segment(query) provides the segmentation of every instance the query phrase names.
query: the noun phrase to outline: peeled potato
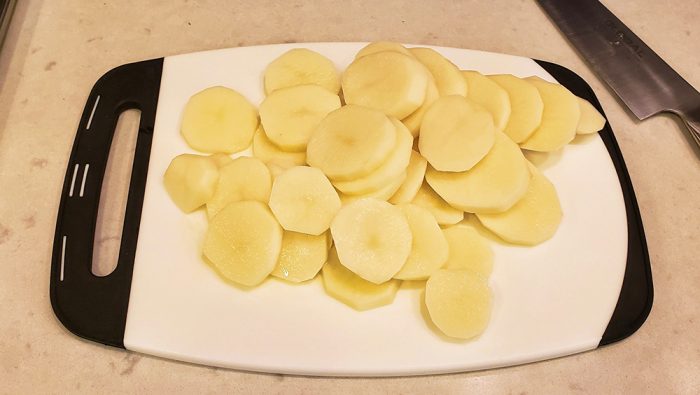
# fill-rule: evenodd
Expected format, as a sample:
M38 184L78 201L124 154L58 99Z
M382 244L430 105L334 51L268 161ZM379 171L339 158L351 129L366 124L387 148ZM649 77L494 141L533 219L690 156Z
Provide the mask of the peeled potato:
M525 79L536 87L542 98L544 105L541 123L529 138L520 144L522 148L535 151L550 152L561 148L568 143L575 137L580 115L580 109L577 97L562 85L545 81L537 77L529 77Z
M233 160L229 155L221 153L216 153L211 155L210 156L210 157L215 163L218 168L224 167L226 165L230 164Z
M507 211L495 214L476 214L479 221L487 228L503 239L511 243L526 245L535 245L550 239L555 233L562 219L562 212L560 203L555 189L551 182L536 168L528 163L532 176L527 191L520 201Z
M282 168L286 168L294 166L303 166L306 162L306 152L288 152L281 149L269 140L261 125L256 132L253 139L253 155L261 160L268 165L272 163Z
M202 90L191 97L187 103L184 110L181 127L181 134L190 147L199 151L213 153L219 152L226 153L235 153L243 150L250 145L253 135L258 125L257 110L249 103L247 99L232 89L218 86Z
M262 102L259 110L261 122L268 139L283 150L293 152L304 152L311 136L322 119L330 112L340 108L341 104L339 96L317 85L299 85L293 87L278 89L268 95Z
M511 111L511 106L509 97L507 92L496 83L477 71L463 71L461 72L467 83L469 88L467 98L483 107L492 115L496 130L500 132L504 131L509 119Z
M269 94L276 90L294 86L312 84L320 86L326 89L333 94L337 94L340 90L340 81L338 73L333 62L317 52L302 48L295 48L283 54L271 62L266 69L264 73L264 85L266 94Z
M435 50L428 48L415 47L409 49L410 53L418 59L430 72L435 80L440 96L455 95L466 96L468 87L458 68L451 62Z
M428 209L434 216L440 225L452 225L462 221L464 217L464 213L462 210L452 207L444 200L424 181L411 203Z
M418 136L420 132L420 127L426 111L440 96L433 78L429 79L427 86L425 98L423 104L415 111L403 119L402 121L414 137Z
M183 154L174 158L166 170L164 177L164 186L169 195L178 208L187 213L191 212L205 204L214 195L219 174L215 159L204 156L188 154Z
M247 200L253 200L267 203L270 195L272 180L268 167L259 159L250 157L239 157L219 170L220 174L215 193L207 203L207 213L209 218L213 218L216 214L231 202Z
M230 204L211 220L204 240L203 249L204 256L209 259L222 276L237 283L248 286L253 286L262 282L275 267L281 249L282 239L282 230L267 206L263 203L255 201L241 201Z
M279 222L285 230L315 235L320 235L328 229L333 219L340 208L341 203L337 193L327 178L319 169L303 166L297 166L287 170L275 178L269 200L269 205Z
M346 103L360 105L375 109L401 120L418 109L424 102L428 80L428 75L418 62L411 57L397 52L384 51L386 52L377 52L354 60L343 73L341 81L344 97Z
M467 212L478 213L485 213L502 212L513 206L526 192L530 178L526 160L518 146L504 134L499 132L496 138L496 143L486 157L470 170L465 172L445 172L439 171L429 166L425 176L427 182L440 196L452 206Z
M464 223L460 223L442 230L449 246L449 253L448 258L443 267L445 269L461 269L468 270L487 278L491 274L493 266L493 252L486 238L482 236L471 225Z
M541 122L544 105L538 90L532 84L525 80L509 74L504 74L500 75L491 75L487 77L494 81L508 93L511 109L510 116L503 132L515 142L520 143L527 139L539 126Z
M404 280L421 280L426 279L434 272L441 268L447 259L449 252L447 241L434 217L431 212L422 207L410 204L404 204L397 207L402 210L408 221L412 236L412 244L411 251L403 267L394 276L394 278Z
M397 132L395 126L388 117L379 111L356 105L346 105L331 113L323 119L309 141L307 148L307 161L311 166L321 169L325 175L334 180L349 180L363 176L378 168L385 160L396 144L397 138Z
M371 198L366 198L354 202L342 207L331 224L331 230L335 247L341 264L362 278L376 284L380 284L391 279L403 266L411 251L412 235L407 219L399 208L386 202Z
M281 249L276 266L270 275L295 283L297 283L309 280L316 276L328 258L329 240L328 231L318 235L310 235L302 233L288 231L284 231L282 239Z
M480 161L489 151L494 144L495 136L495 129L492 116L482 107L461 96L452 95L442 97L435 101L425 114L421 127L418 146L421 154L435 168L442 171L458 172L468 170Z
M322 273L325 291L331 296L345 304L357 310L363 311L378 307L392 303L402 281L394 280L390 280L381 284L376 284L363 279L349 270L340 263L334 247L329 253L328 262L323 266Z
M426 281L425 303L431 319L436 326L447 336L462 339L469 339L479 335L486 329L490 318L491 308L491 292L487 283L483 278L469 271L453 269L449 270L442 269L436 272Z
M364 47L356 54L355 59L356 59L372 54L380 52L396 52L401 53L408 56L412 56L410 52L402 45L398 43L394 42L382 41L373 42Z
M584 99L577 97L580 110L580 117L576 132L578 134L591 134L602 130L605 125L606 120L591 103Z
M415 197L423 181L428 162L417 152L412 150L410 160L406 172L407 174L405 179L399 188L390 198L389 201L394 204L405 203L411 202Z
M366 198L373 198L379 200L386 201L396 193L406 179L407 173L403 172L392 180L388 181L386 185L377 190L362 194L355 195L339 193L342 205L346 205L358 200Z

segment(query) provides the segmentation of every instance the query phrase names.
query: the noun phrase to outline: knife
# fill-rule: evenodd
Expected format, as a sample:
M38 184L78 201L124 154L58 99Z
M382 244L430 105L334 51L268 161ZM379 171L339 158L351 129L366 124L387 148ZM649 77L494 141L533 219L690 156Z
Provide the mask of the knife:
M653 115L663 112L674 113L682 119L696 143L700 148L700 93L687 82L600 2L596 0L536 0L562 32L594 70L612 89L638 119L643 120Z

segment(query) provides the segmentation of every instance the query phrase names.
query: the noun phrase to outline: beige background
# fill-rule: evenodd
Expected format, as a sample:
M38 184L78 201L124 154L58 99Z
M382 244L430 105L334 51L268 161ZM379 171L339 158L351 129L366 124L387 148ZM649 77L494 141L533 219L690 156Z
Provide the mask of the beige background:
M150 1L20 0L0 58L0 393L147 392L374 393L449 392L511 393L612 392L647 393L700 393L700 158L674 118L660 115L641 123L634 121L580 59L533 1L314 1ZM601 100L626 159L643 216L653 267L656 297L651 317L638 333L623 342L585 354L523 366L472 373L412 378L368 379L309 378L247 373L196 366L135 354L82 341L67 332L54 317L48 299L49 262L58 201L70 149L84 102L92 85L103 72L122 63L201 50L268 43L316 41L368 41L381 39L503 52L553 61L573 69L591 84ZM692 84L700 88L700 5L694 0L674 2L605 0L606 4Z

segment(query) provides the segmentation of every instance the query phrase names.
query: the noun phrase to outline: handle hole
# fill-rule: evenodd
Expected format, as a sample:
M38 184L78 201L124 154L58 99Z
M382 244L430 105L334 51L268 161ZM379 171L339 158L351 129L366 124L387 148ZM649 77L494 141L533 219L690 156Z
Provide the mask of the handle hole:
M116 269L120 250L125 213L131 175L141 115L141 111L136 109L129 109L122 112L118 119L111 145L100 195L99 209L96 224L91 270L94 275L102 277L110 274Z

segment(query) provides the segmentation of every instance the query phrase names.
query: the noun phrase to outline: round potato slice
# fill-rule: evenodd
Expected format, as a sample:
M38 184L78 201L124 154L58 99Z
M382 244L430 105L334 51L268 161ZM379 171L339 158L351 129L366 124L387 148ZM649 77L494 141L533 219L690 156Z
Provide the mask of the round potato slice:
M247 99L234 90L220 86L215 86L201 91L192 96L187 103L184 110L181 126L181 134L189 146L196 150L211 153L235 153L243 150L250 145L253 135L258 125L257 111Z
M520 143L526 140L539 126L541 122L544 105L538 90L531 84L527 81L509 74L504 74L500 75L491 75L487 77L503 88L508 93L511 109L510 116L506 125L503 131L507 135L516 143Z
M402 45L398 43L394 42L382 41L373 42L364 47L356 54L355 59L356 59L372 54L380 52L397 52L412 57L411 53Z
M406 217L412 234L412 248L406 262L399 272L394 275L394 278L404 280L422 280L426 279L433 273L442 267L448 257L449 251L447 241L434 217L431 212L424 208L410 204L403 204L398 206L402 211Z
M511 111L511 106L509 97L507 92L496 83L487 77L476 71L463 71L461 72L467 83L469 88L467 98L483 107L492 115L496 130L500 132L504 131L509 119Z
M468 86L457 67L446 58L436 51L430 48L415 47L409 49L409 52L429 70L435 80L440 96L454 95L467 96Z
M464 213L462 210L452 207L444 200L425 182L423 182L411 203L428 209L434 216L440 225L452 225L464 220Z
M344 194L340 191L339 196L343 206L364 198L372 198L384 201L388 201L388 199L396 193L406 179L407 173L403 172L394 179L390 181L384 186L377 190L362 194L356 195Z
M255 286L262 282L276 266L282 243L282 230L267 206L263 203L255 201L243 201L231 203L227 206L216 216L210 222L205 237L203 247L203 253L224 278L246 286Z
M414 137L418 137L420 133L420 127L426 111L440 96L436 85L432 77L428 82L425 99L422 105L418 109L402 120L404 124L409 130Z
M577 97L562 85L545 81L537 77L527 77L527 81L536 87L542 98L544 105L542 120L539 126L528 139L519 145L525 149L542 152L549 152L557 150L570 142L575 137L580 117L580 109Z
M270 193L272 182L271 175L268 168L263 162L256 158L248 157L239 157L219 170L219 177L215 192L211 199L207 200L207 213L209 218L213 218L216 214L231 202L247 200L253 200L267 203Z
M294 86L312 84L320 86L326 89L333 94L338 94L340 90L340 78L333 62L322 55L316 52L303 48L295 48L283 54L271 62L266 69L264 73L264 85L266 94L269 94L276 90Z
M177 207L181 210L186 213L192 212L210 200L214 194L219 177L219 171L217 168L216 161L211 157L189 154L183 154L173 158L164 175L164 186L169 195Z
M310 235L302 233L288 231L284 231L282 241L281 251L275 269L269 274L284 280L295 283L306 281L312 279L321 269L328 257L328 248L329 232L325 232L320 235Z
M493 252L487 240L482 236L471 225L464 223L460 223L442 230L449 246L449 256L443 267L445 269L462 269L471 271L486 278L491 274L493 267Z
M301 166L306 164L306 152L288 152L281 149L269 140L261 125L256 132L253 139L253 155L267 164L274 164L281 167L286 168L294 166Z
M384 201L371 198L365 198L342 207L331 224L331 231L340 262L344 266L362 278L376 284L381 284L391 279L402 267L406 261L411 250L412 238L411 232L407 219L399 208Z
M425 173L427 166L427 161L417 152L412 150L408 167L406 171L406 178L397 191L390 197L389 202L394 204L407 203L411 202L415 197L423 182Z
M591 103L584 99L577 97L580 109L580 117L576 132L578 134L590 134L598 132L605 126L606 120Z

